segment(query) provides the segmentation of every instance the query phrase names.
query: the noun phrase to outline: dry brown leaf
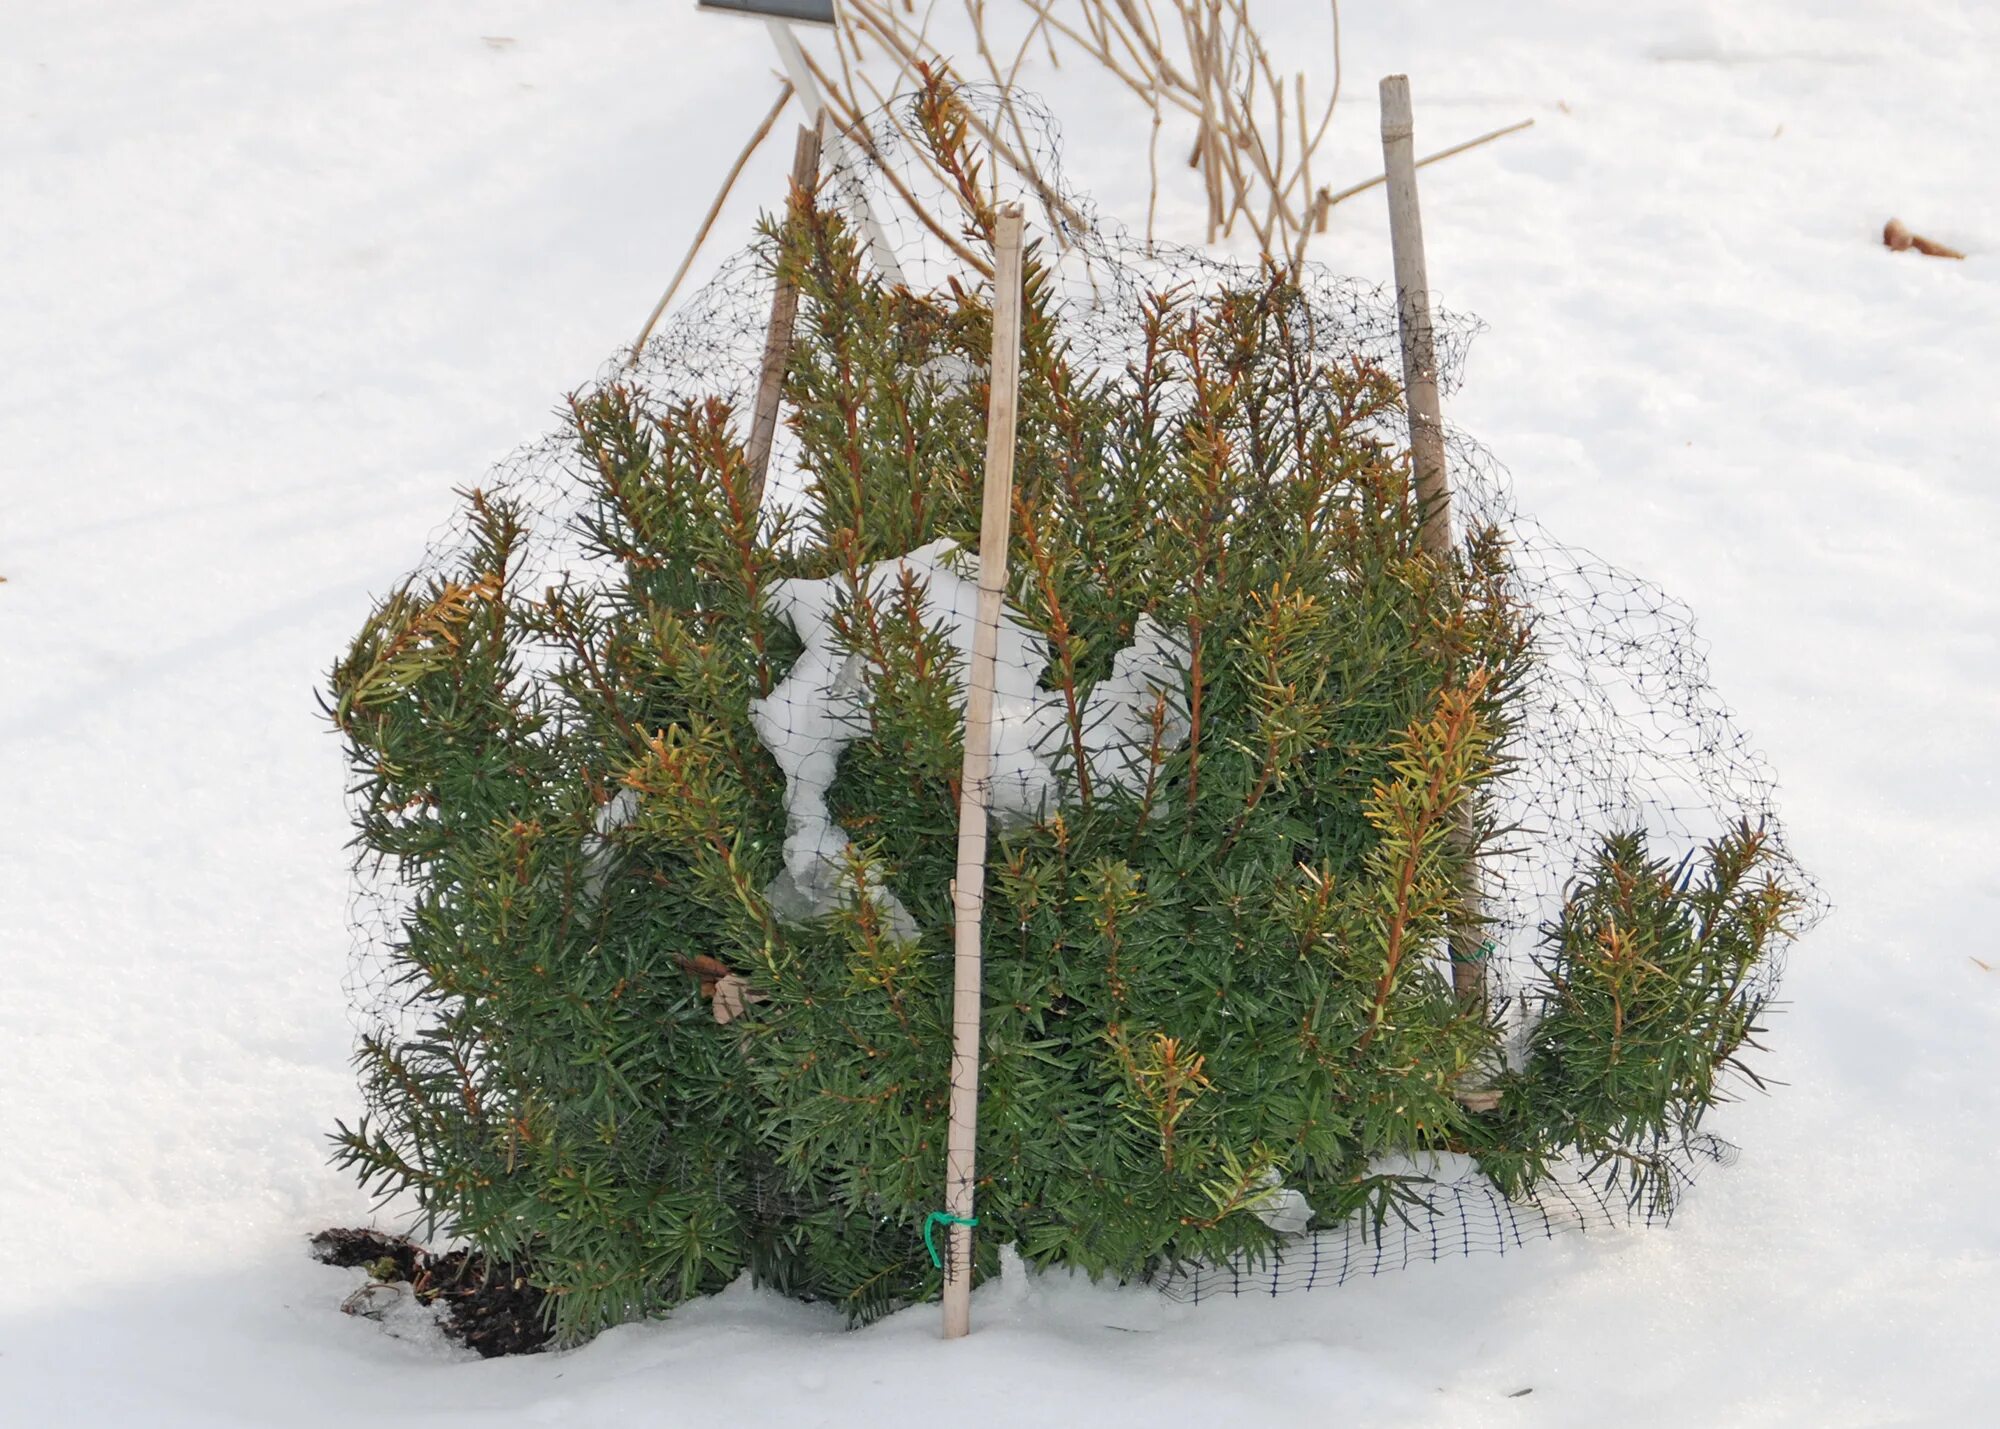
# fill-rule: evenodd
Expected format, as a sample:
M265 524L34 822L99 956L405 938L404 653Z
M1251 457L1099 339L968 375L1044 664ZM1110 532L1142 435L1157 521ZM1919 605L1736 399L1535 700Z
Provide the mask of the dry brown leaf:
M1928 256L1962 260L1965 254L1948 246L1912 232L1899 219L1891 218L1885 225L1883 232L1883 244L1894 251L1904 251L1912 249Z
M708 955L677 958L680 968L698 979L700 996L711 1001L712 1014L717 1025L726 1025L744 1012L749 1005L768 1001L767 995L752 990L746 978L733 972L720 960Z
M712 1014L717 1025L725 1025L742 1015L748 1005L768 1001L767 996L752 989L745 978L734 973L723 976L713 987Z
M731 973L729 967L716 958L706 955L697 955L693 957L678 959L683 970L697 976L705 984L710 984ZM704 995L712 995L705 990Z

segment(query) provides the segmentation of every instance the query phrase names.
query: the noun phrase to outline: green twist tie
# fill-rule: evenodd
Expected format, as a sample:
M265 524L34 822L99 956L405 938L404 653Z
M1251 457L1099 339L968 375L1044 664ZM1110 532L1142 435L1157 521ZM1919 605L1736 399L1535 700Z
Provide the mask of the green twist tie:
M1497 944L1492 940L1485 940L1477 951L1470 954L1465 960L1475 963L1484 963L1496 949Z
M940 1223L950 1226L977 1227L980 1223L977 1217L959 1217L943 1211L932 1211L927 1217L923 1226L923 1239L932 1264L937 1268L942 1268L943 1262L933 1238L933 1226Z

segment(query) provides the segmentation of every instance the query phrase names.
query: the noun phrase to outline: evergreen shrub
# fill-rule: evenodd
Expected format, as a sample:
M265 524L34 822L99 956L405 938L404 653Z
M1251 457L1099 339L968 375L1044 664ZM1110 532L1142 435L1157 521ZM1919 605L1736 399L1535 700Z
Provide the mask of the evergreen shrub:
M378 605L332 673L329 703L352 764L359 854L407 892L385 941L400 1015L365 1036L358 1055L366 1113L337 1131L337 1157L376 1191L410 1197L434 1226L533 1273L569 1338L715 1290L741 1273L865 1318L938 1289L921 1231L942 1197L962 668L912 580L872 589L866 570L941 538L976 545L990 317L986 292L958 282L916 291L879 280L834 205L798 193L763 250L802 293L785 394L803 499L761 502L742 449L747 414L726 400L665 398L618 379L577 394L566 412L573 520L557 534L505 489L465 493L467 538L450 565L414 577ZM1283 1255L1281 1204L1315 1219L1409 1214L1414 1195L1382 1158L1431 1150L1468 1154L1513 1195L1576 1155L1650 1199L1671 1194L1666 1168L1753 1045L1772 982L1761 974L1796 921L1801 885L1757 826L1662 858L1639 831L1615 831L1579 869L1526 988L1488 1003L1454 995L1450 957L1479 955L1469 859L1499 838L1489 792L1521 756L1518 693L1540 655L1502 532L1473 520L1447 560L1424 553L1393 376L1321 329L1294 278L1276 269L1147 296L1125 361L1086 362L1068 345L1054 268L1030 253L1009 606L1050 651L1041 682L1065 712L1050 755L1063 797L994 833L986 922L978 1273L1010 1242L1030 1261L1136 1278L1181 1259ZM787 830L783 778L752 721L801 649L769 591L793 577L840 582L835 624L866 690L866 724L842 755L829 802L853 842L845 907L796 921L771 906ZM1178 689L1160 693L1135 780L1092 781L1080 709L1144 617L1180 635ZM949 94L916 111L933 154L971 195L984 191ZM522 580L527 546L556 534L585 558L543 589ZM888 892L917 929L897 937Z

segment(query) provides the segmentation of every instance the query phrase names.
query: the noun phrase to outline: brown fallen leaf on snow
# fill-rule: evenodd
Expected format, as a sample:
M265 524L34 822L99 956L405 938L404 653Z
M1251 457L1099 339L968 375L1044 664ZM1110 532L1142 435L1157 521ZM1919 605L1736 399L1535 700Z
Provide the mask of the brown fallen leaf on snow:
M1894 252L1913 249L1928 256L1963 260L1966 254L1928 238L1912 233L1899 219L1891 218L1883 229L1883 243Z

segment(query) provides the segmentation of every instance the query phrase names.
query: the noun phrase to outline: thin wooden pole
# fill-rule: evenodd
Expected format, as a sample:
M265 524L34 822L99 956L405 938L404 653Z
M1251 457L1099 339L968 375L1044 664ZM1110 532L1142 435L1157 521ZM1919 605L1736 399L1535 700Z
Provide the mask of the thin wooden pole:
M1435 349L1421 221L1414 168L1412 102L1407 76L1391 75L1380 82L1381 127L1412 458L1417 494L1424 513L1423 546L1434 555L1447 556L1451 548L1451 515L1436 372Z
M1443 563L1453 555L1452 514L1437 377L1434 334L1413 155L1413 110L1408 76L1392 75L1380 81L1381 128L1414 481L1422 516L1421 540L1424 550ZM1449 836L1454 851L1463 861L1466 875L1448 933L1454 989L1463 1006L1484 1008L1486 996L1486 975L1474 828L1469 805L1462 805ZM1462 1091L1461 1100L1483 1106L1496 1098L1486 1088Z
M798 295L797 285L781 270L776 281L760 377L745 454L751 474L752 507L761 507L782 393L782 386L794 334ZM801 126L797 135L791 185L799 193L810 196L816 186L820 151L820 134L815 126Z
M983 898L986 867L994 672L1004 596L1012 496L1021 328L1023 210L1019 203L1008 203L996 211L992 354L978 577L977 612L969 672L954 900L954 969L953 1034L947 1151L946 1212L949 1218L943 1297L943 1334L948 1340L968 1334L976 1176L975 1158L980 1051Z

